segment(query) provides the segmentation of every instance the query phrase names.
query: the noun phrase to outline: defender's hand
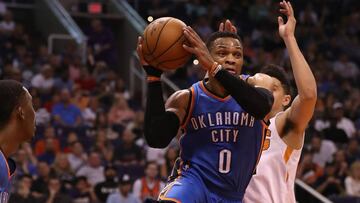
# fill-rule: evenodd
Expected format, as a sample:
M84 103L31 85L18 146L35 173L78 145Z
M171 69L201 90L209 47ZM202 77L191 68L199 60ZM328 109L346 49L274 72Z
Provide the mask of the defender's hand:
M190 44L190 46L183 44L184 49L190 53L195 54L202 68L209 71L211 70L214 63L214 60L208 50L204 42L203 41L195 31L189 26L188 26L184 28L183 27L184 34L187 40Z
M222 32L228 32L237 33L237 28L232 24L230 20L227 19L224 24L222 21L219 26L219 31Z
M290 37L294 37L295 28L296 24L296 20L294 16L294 12L291 4L289 1L287 2L284 0L281 2L280 3L280 13L281 13L287 16L287 21L285 25L284 23L284 19L280 16L278 16L279 32L280 36L284 39Z

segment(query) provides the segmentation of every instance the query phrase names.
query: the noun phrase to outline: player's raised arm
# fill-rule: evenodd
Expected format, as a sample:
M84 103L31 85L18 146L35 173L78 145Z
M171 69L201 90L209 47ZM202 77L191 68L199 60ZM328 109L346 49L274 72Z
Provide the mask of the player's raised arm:
M296 142L292 144L302 143L303 137L303 133L313 114L317 96L316 82L311 70L303 55L300 50L294 35L296 20L294 16L294 12L290 2L281 1L280 4L280 12L287 16L287 21L285 24L282 17L278 16L279 33L285 44L289 54L295 80L298 91L298 94L294 100L290 108L286 110L286 118L291 122L292 130L297 136L290 142Z
M185 90L186 91L179 91L169 98L167 102L167 110L165 107L160 79L162 72L161 70L152 67L144 60L142 52L142 39L143 38L139 37L137 48L137 52L139 56L142 65L147 74L148 87L146 108L145 110L144 133L145 138L147 142L150 147L159 148L165 148L177 134L178 130L183 119L185 115L187 100L189 100L189 92Z

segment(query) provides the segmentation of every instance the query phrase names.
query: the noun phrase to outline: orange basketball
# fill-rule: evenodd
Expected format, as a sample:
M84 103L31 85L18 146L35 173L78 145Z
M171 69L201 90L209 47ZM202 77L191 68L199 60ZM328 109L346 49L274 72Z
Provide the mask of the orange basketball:
M176 69L184 65L190 58L191 54L185 50L182 46L186 40L182 30L186 25L185 23L178 19L170 17L163 17L158 19L157 19L148 25L144 31L143 38L144 38L143 42L142 47L144 59L151 65L156 68L163 70L171 70Z

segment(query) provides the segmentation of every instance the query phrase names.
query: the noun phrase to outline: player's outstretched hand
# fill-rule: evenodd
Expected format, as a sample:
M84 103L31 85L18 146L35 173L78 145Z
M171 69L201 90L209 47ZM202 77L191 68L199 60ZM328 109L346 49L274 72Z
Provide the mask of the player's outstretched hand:
M291 3L288 1L282 0L284 1L280 2L280 13L281 13L287 16L287 21L288 22L284 23L284 19L280 16L278 16L279 32L280 36L284 39L290 37L294 37L295 28L296 24L296 20L294 16L294 12Z
M137 49L137 53L139 57L140 62L142 66L147 66L149 65L145 60L143 56L142 47L143 39L140 35L138 38Z
M237 33L237 28L232 24L230 20L227 19L224 24L222 21L219 26L219 31L222 32L228 32Z
M214 61L207 48L205 44L198 34L189 26L183 28L184 34L186 38L190 45L183 44L184 49L189 52L195 55L199 61L200 64L203 69L207 70L211 70L212 66L213 68Z

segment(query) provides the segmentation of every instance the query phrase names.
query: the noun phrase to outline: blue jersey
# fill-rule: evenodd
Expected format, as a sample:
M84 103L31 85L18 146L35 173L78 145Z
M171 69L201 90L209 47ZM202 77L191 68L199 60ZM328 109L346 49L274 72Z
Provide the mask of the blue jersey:
M11 179L11 168L14 168L14 162L11 159L10 163L12 161L11 166L10 168L8 162L1 150L0 151L0 203L5 203L8 201L10 193Z
M185 132L180 141L181 150L180 155L184 163L189 163L191 173L201 178L208 190L222 196L227 198L241 201L260 156L265 132L267 127L263 121L257 120L252 116L243 110L239 104L230 96L223 98L219 98L208 91L205 87L203 81L194 84L191 88L192 94L192 99L188 116L183 127ZM182 173L187 173L187 170L183 170Z

